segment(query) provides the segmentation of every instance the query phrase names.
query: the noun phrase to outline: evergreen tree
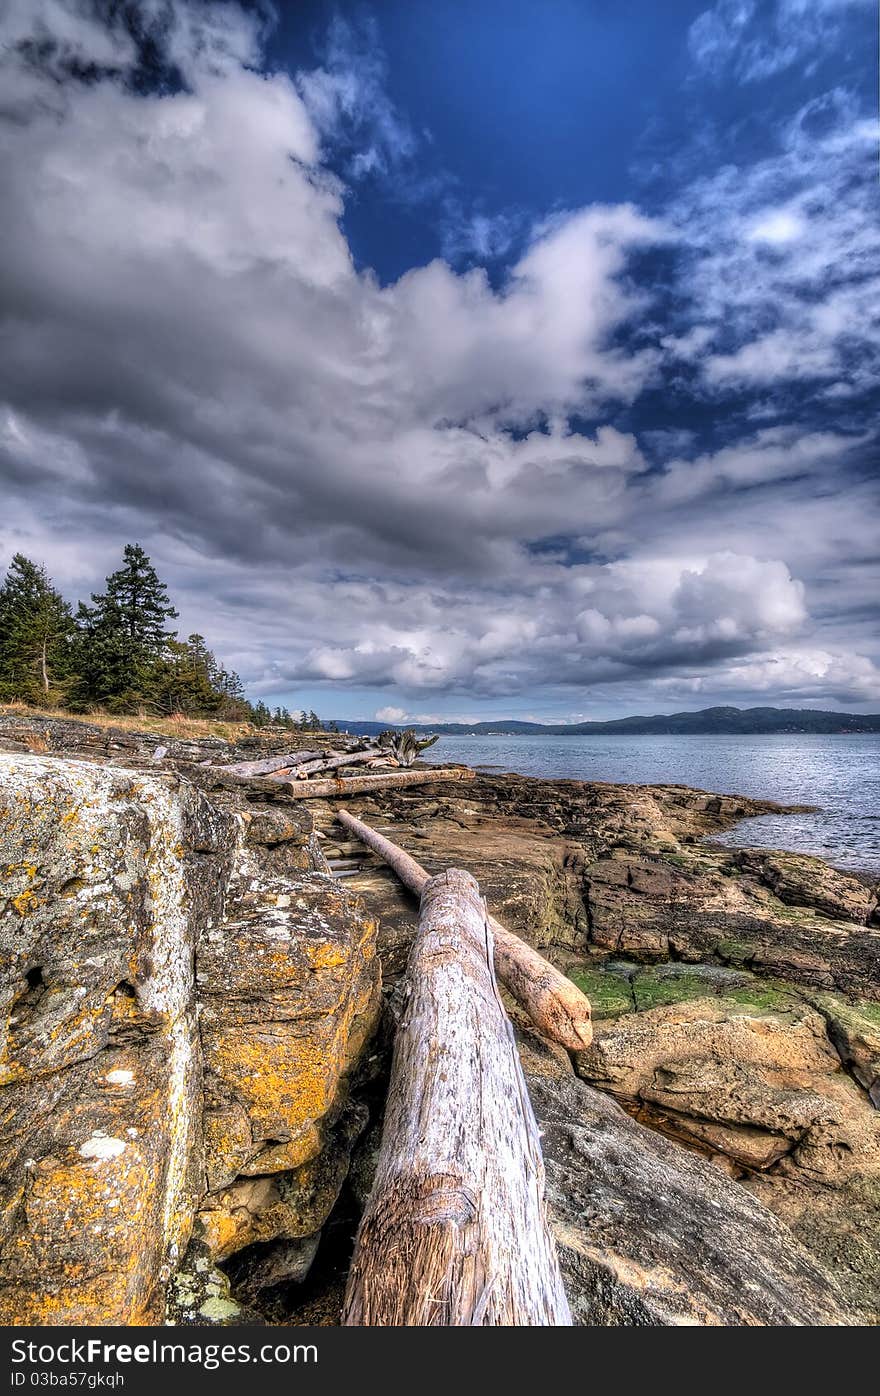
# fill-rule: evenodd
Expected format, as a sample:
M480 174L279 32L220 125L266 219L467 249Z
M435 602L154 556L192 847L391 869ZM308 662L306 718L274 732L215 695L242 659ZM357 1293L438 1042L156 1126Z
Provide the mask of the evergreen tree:
M138 544L128 544L124 549L122 567L106 578L106 592L92 595L92 606L80 605L77 617L78 641L76 646L78 678L74 697L79 706L99 704L120 712L146 704L156 705L156 684L172 654L175 632L166 629L166 621L178 616L148 556Z
M44 569L20 553L15 553L0 592L0 697L36 704L60 700L61 686L70 673L73 622L69 606L53 586Z

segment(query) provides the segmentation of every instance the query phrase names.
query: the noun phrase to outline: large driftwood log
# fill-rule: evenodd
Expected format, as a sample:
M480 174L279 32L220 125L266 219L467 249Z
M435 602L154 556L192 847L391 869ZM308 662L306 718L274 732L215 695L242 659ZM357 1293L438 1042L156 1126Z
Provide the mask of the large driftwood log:
M543 1204L544 1172L539 1137L509 1022L498 997L492 966L492 937L476 882L467 872L451 870L429 880L422 894L420 925L408 966L409 1001L397 1033L383 1132L374 1185L359 1229L347 1289L343 1321L348 1326L569 1326L572 1321Z
M319 773L336 769L340 767L350 766L372 762L388 764L390 756L375 748L367 751L340 754L334 752L322 758L311 760L297 766L295 775L300 779Z
M277 793L283 792L286 797L293 799L345 797L350 794L367 793L376 790L399 788L411 785L474 779L474 772L466 767L456 768L441 768L399 771L387 774L368 775L343 778L312 779L300 782L271 778Z
M544 1034L572 1051L583 1050L592 1043L591 1007L588 1000L576 985L533 949L494 918L489 917L494 939L494 963L498 976ZM430 877L424 867L402 849L345 810L339 810L336 815L340 823L387 862L406 886L420 897Z
M321 757L326 754L314 749L277 755L257 760L236 762L217 768L228 774L245 777L267 775L275 771L291 769Z

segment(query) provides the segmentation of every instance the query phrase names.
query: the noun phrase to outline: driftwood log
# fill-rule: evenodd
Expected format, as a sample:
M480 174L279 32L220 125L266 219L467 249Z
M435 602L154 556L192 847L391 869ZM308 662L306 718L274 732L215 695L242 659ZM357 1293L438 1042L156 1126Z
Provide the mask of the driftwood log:
M453 869L429 880L422 894L420 923L408 966L408 1002L397 1035L383 1132L374 1184L357 1236L342 1320L348 1326L569 1326L572 1321L543 1204L544 1174L538 1131L525 1086L511 1027L498 996L492 965L492 935L476 882L468 873Z
M314 759L297 765L296 770L296 775L299 780L317 773L333 770L338 768L371 762L389 765L389 755L378 749L371 750L351 753L341 753L334 752L323 758Z
M494 965L499 978L522 1006L542 1033L572 1051L583 1050L592 1043L591 1007L588 1000L576 985L532 948L491 916L489 922L494 936ZM336 817L342 825L386 861L405 885L419 897L431 877L424 867L402 849L345 810L339 810Z
M368 775L340 778L313 779L300 782L270 777L266 779L273 783L276 793L283 793L289 799L325 798L344 797L350 794L367 793L376 790L400 788L413 785L474 779L474 772L465 767L395 771L387 774Z
M276 755L258 760L237 762L216 768L228 774L244 777L267 775L280 770L287 770L309 762L326 754L316 750L308 750Z

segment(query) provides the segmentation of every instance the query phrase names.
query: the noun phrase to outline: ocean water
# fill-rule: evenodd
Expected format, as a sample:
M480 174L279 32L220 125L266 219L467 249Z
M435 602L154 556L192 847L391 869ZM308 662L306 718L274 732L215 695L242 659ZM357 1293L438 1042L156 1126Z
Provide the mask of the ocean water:
M785 804L811 804L819 807L811 814L773 815L745 820L718 840L729 845L766 847L816 855L841 868L880 874L880 734L869 735L677 736L445 736L425 756L435 762L459 761L476 767L548 778L644 784L681 784L709 791L770 799Z

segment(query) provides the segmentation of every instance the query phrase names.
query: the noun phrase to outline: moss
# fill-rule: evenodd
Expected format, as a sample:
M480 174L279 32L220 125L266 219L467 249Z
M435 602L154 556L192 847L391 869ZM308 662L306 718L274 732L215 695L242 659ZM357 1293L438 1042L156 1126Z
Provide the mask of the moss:
M642 1011L715 994L717 990L712 982L697 972L672 975L658 973L652 970L645 970L633 979L633 990L638 1010Z
M737 964L744 964L754 955L755 949L753 945L731 939L727 939L717 942L716 953L722 960Z
M568 971L568 976L589 999L594 1017L598 1019L618 1016L633 1010L634 1004L629 982L624 976L597 968L580 966Z
M752 983L726 990L723 997L727 1000L746 1007L762 1011L773 1011L789 1009L798 1002L797 996L778 987L773 983L756 978Z

